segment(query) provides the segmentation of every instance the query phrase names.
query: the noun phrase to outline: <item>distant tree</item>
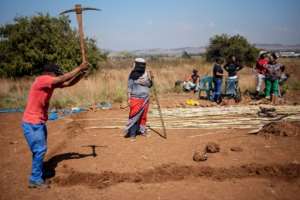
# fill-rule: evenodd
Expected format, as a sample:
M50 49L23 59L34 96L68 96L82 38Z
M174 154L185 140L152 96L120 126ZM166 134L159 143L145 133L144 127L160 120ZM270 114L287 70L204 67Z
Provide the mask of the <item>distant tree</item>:
M49 14L44 15L40 13L36 16L30 17L16 17L13 24L8 24L0 26L0 76L11 77L18 77L26 75L32 75L40 73L43 65L50 62L58 64L65 70L69 70L77 65L81 63L81 58L79 41L79 37L76 30L72 30L68 17L62 16L58 18L49 16ZM88 60L91 64L93 69L97 69L97 62L106 58L97 47L94 39L85 39L87 46L87 54Z
M182 56L180 56L184 59L191 59L191 55L186 51L183 51Z
M226 34L221 34L223 35L215 35L214 37L210 38L209 46L207 47L206 54L206 59L209 61L213 61L218 57L222 57L226 59L227 59L232 55L233 55L239 60L243 63L246 64L250 65L254 63L255 62L259 52L259 50L249 43L246 38L240 35L238 35L230 36Z

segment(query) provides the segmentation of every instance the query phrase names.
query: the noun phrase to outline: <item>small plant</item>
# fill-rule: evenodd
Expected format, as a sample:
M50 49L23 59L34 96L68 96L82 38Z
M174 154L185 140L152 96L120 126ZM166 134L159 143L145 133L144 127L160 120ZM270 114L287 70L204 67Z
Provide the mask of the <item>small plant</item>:
M114 92L113 99L112 98L113 102L117 103L121 103L127 98L126 96L127 92L126 92L125 88L123 88L120 86L116 88Z

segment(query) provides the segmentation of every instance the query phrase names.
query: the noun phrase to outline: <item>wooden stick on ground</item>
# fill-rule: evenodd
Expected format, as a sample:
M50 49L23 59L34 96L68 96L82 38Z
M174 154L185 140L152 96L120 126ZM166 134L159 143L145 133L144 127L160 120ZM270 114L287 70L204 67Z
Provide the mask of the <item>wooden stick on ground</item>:
M161 109L158 97L157 92L153 78L153 75L151 71L149 71L149 73L151 77L153 90L153 94L155 102L156 102L159 115L159 116L163 130L163 136L166 140L167 138L167 134L165 124L163 118Z

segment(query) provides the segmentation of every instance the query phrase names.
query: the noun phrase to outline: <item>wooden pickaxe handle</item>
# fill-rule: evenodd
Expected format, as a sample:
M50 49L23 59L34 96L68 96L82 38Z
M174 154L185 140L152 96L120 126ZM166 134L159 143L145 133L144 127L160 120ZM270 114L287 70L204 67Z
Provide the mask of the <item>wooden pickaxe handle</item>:
M85 45L84 37L83 26L82 17L82 13L76 13L77 20L79 29L80 45L81 50L82 60L83 63L87 62L86 54Z
M101 11L100 9L88 7L82 8L80 4L76 4L74 9L67 10L60 13L61 15L64 14L71 12L75 12L76 14L78 24L79 32L80 46L82 58L82 62L87 62L86 51L84 38L83 25L82 15L82 11L89 10L94 10Z

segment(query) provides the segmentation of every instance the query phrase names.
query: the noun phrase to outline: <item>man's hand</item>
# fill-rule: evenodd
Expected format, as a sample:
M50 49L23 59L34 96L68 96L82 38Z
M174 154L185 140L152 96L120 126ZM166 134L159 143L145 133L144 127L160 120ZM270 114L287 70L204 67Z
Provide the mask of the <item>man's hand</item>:
M87 62L82 62L84 63L81 63L79 67L81 70L82 71L86 71L87 70L89 65L91 65Z
M62 75L54 78L53 83L55 85L59 87L61 87L61 84L66 83L64 82L70 81L79 75L83 72L87 71L88 69L88 67L89 63L85 62L83 63L81 63L81 65L73 69L73 70Z

